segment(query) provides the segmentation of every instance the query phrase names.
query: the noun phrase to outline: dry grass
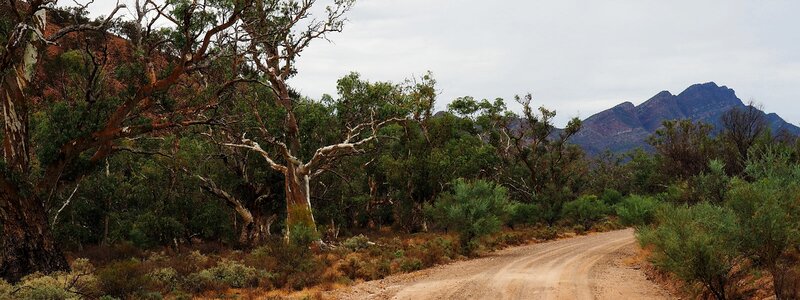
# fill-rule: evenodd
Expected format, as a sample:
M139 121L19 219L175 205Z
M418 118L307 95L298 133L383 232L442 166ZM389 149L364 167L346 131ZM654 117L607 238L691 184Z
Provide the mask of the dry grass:
M129 296L136 298L146 294L157 294L167 299L215 299L224 298L247 299L322 299L324 292L348 286L360 282L384 278L390 275L415 271L467 258L458 254L458 239L454 234L442 233L422 233L412 234L398 233L386 229L378 231L367 232L363 235L331 243L337 247L326 250L314 248L299 251L286 245L278 239L252 251L245 252L215 247L202 247L206 252L190 249L142 252L127 246L94 249L82 254L94 261L99 272L110 274L124 273L136 278L126 278L124 282L139 282L144 288ZM483 255L498 249L575 235L565 228L529 227L504 230L481 241L479 252ZM228 274L213 271L226 267L222 262L237 264L257 270L258 282L247 279L249 287L231 286L230 282L238 282L239 278L219 277L210 274ZM176 277L171 288L148 274L167 269ZM128 261L125 270L116 270L121 267L120 261ZM126 290L119 287L108 286L119 290Z

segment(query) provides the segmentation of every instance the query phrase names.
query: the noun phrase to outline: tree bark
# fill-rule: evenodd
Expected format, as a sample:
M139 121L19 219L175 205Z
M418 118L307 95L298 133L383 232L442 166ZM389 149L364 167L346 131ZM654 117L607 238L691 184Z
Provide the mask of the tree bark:
M298 167L290 165L285 175L285 189L287 205L287 225L286 223L287 236L290 236L290 231L299 226L309 229L316 234L317 230L311 207L310 198L310 188L309 190L310 179L309 175L299 172Z
M69 266L51 233L46 212L42 203L37 197L22 195L8 182L0 179L0 214L2 218L2 249L0 253L0 277L13 282L19 281L23 276L35 272L41 272L46 273L69 270Z
M0 97L2 97L2 108L4 124L3 155L7 168L21 174L26 174L30 165L27 100L25 94L39 60L39 51L44 48L45 42L40 39L46 27L46 9L40 9L33 13L31 21L32 25L29 30L23 30L11 36L12 41L19 39L16 47L7 46L6 53L2 59L2 80L0 84Z
M19 281L23 276L35 272L49 272L69 270L69 265L51 234L47 214L42 202L28 184L15 182L30 180L30 153L28 125L28 100L25 94L39 60L39 52L45 44L41 37L46 25L46 9L40 8L31 15L29 29L20 31L11 37L13 47L7 47L7 51L2 60L2 78L0 78L0 95L2 102L3 124L3 158L5 165L0 172L0 221L2 228L0 259L0 277L13 282ZM30 188L21 189L22 185Z

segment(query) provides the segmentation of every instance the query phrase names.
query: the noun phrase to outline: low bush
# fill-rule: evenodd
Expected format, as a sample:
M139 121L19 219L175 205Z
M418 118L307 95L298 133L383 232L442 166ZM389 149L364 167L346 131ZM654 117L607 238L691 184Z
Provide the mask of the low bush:
M39 299L43 300L60 299L76 299L97 298L101 295L97 279L92 273L94 270L93 266L85 259L78 259L72 263L72 272L57 272L46 275L39 273L35 273L22 278L20 282L13 286L4 281L0 280L0 299L31 299L35 300Z
M513 203L510 209L511 213L508 221L508 225L512 226L521 225L533 225L541 222L544 220L543 213L540 206L537 204L529 203Z
M424 266L422 261L418 259L414 258L405 258L400 260L400 262L399 267L402 272L411 272L422 269Z
M363 235L357 235L359 236L354 236L343 241L341 245L342 247L351 251L357 251L368 248L372 244L367 237Z
M46 276L40 273L34 273L23 278L19 284L15 287L16 293L13 294L11 299L49 300L50 299L80 299L78 295L68 291L63 282L52 276Z
M170 265L175 270L180 274L188 274L198 272L205 269L212 267L214 264L213 260L196 250L185 254L180 255L176 258L171 260Z
M144 291L149 286L149 280L145 275L146 271L138 259L127 259L129 260L116 261L109 264L98 270L97 276L103 291L108 295L121 298Z
M654 247L652 261L657 267L675 274L680 278L690 283L700 283L718 299L726 299L731 294L730 287L736 275L733 268L743 259L739 253L735 234L738 230L735 214L729 209L704 203L693 206L664 206L657 211L656 222L660 225L655 228L643 228L638 232L640 241L645 246L650 245Z
M174 290L179 287L179 275L176 270L170 267L153 270L145 275L153 285L153 287L163 292L169 292Z
M599 197L601 201L610 206L612 206L618 203L624 199L623 194L618 191L614 189L606 188L603 192L600 197Z
M773 276L773 287L777 299L784 299L785 290L784 277L788 272L793 262L784 258L787 252L800 243L800 196L800 184L770 178L766 178L753 183L735 181L734 186L728 194L727 204L738 216L741 230L737 238L740 242L741 251L754 262L756 266L765 270Z
M603 219L609 211L609 207L603 202L593 195L589 195L585 196L582 196L575 200L565 203L562 209L562 218L567 221L583 226L584 230L590 230L593 224Z
M408 256L421 262L421 265L427 267L447 262L453 259L457 256L457 248L451 239L441 237L437 237L426 241L422 244L415 247L408 252Z
M613 207L622 224L628 226L641 226L649 224L653 222L655 212L659 205L659 203L655 198L636 195L632 195L627 197L618 204Z
M205 287L211 287L215 289L222 287L236 288L253 287L257 286L259 282L260 274L255 268L246 266L239 262L223 259L217 266L193 274L195 282L192 284L195 289Z
M482 237L499 231L505 220L511 212L511 205L508 198L506 189L496 184L480 180L470 182L460 179L454 182L453 192L444 194L437 200L435 204L427 209L429 215L439 226L456 231L459 235L459 241L462 253L466 255L472 255L477 248L477 240Z
M311 252L310 247L312 243L318 239L317 233L312 229L306 228L302 226L296 226L290 233L289 242L275 241L267 247L263 248L260 255L272 257L275 263L274 268L268 270L274 273L274 285L280 287L284 287L298 290L319 283L325 270L325 265Z
M705 201L718 204L724 201L726 192L728 191L731 179L725 174L725 166L720 160L711 160L708 165L708 171L692 177L690 181L693 202Z

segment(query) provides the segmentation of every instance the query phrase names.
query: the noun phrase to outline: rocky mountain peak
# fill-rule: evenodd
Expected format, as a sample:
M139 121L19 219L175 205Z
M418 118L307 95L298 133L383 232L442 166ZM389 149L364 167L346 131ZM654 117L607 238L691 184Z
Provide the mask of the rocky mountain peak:
M645 140L658 129L665 120L689 119L719 126L722 114L736 107L746 106L736 95L734 90L724 86L720 86L713 82L704 83L692 85L676 96L668 91L660 92L641 104L637 106L630 102L625 102L587 118L581 131L573 137L572 142L581 146L588 152L594 154L609 150L613 152L623 152L639 148L649 148ZM800 128L785 121L774 113L766 115L767 121L774 132L785 130L796 135L800 135Z

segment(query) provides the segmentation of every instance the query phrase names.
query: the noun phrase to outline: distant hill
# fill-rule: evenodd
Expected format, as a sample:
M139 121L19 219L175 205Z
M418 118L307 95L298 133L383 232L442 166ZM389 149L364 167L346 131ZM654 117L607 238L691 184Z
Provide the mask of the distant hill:
M628 151L640 147L647 149L646 139L658 129L664 120L689 119L696 121L702 121L719 127L721 123L721 116L729 110L735 107L745 107L744 103L736 96L734 90L724 86L719 86L713 82L692 85L678 95L674 95L667 91L662 91L640 105L636 106L630 102L625 102L609 109L596 114L584 120L582 129L570 141L575 144L579 145L590 154L596 154L608 150L619 153ZM785 130L796 135L800 135L800 128L787 122L775 113L765 114L773 133Z

